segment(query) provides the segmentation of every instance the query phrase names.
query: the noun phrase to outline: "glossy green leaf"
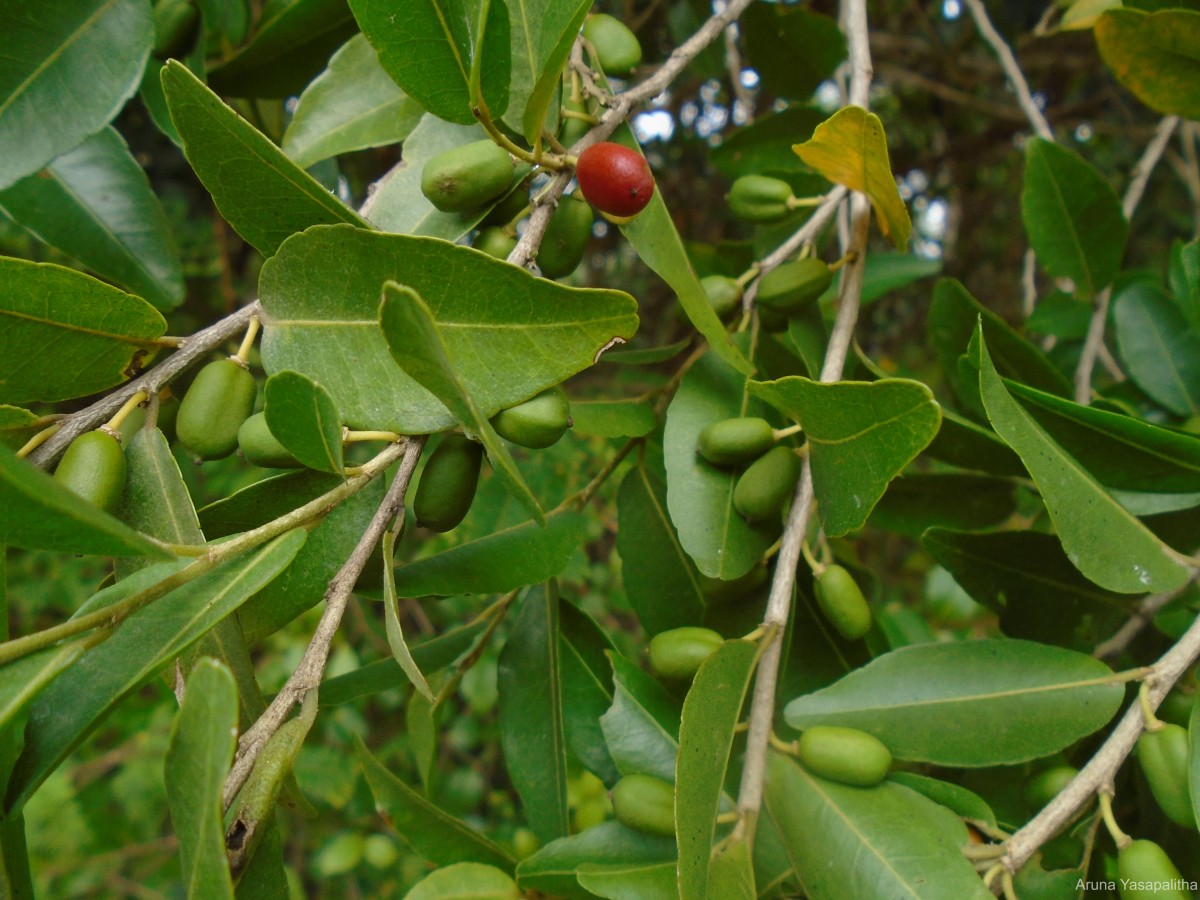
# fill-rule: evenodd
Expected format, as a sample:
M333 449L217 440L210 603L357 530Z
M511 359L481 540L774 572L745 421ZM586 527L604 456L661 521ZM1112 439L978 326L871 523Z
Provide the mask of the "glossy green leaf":
M547 585L535 587L527 593L499 659L498 683L501 742L507 771L522 802L526 821L544 844L568 834L567 783L568 774L561 675L560 671L559 608L557 585L552 579Z
M936 528L923 535L922 545L976 601L1000 614L1000 629L1007 635L1088 651L1115 632L1130 615L1131 597L1103 589L1087 579L1072 565L1056 536L1029 531L1002 531L983 534L971 534Z
M394 535L392 531L387 531L382 540L383 571L383 597L386 637L394 659L415 689L432 704L436 700L424 675L414 659L405 637L399 615L398 600L395 588L393 561L394 545Z
M1172 245L1169 258L1168 281L1172 295L1181 309L1193 325L1200 325L1200 240L1194 240L1186 244L1177 240Z
M15 451L19 450L41 428L51 424L28 410L20 407L0 403L0 446Z
M644 460L629 470L620 487L617 503L619 515L617 537L617 549L622 561L622 576L626 594L644 629L651 635L673 628L697 623L701 620L706 604L701 580L695 565L682 546L667 509L667 491L660 472L654 472Z
M902 288L921 280L938 274L942 271L943 263L941 259L929 259L907 254L884 252L868 254L865 267L861 302L865 304L886 296ZM832 287L829 292L830 298L834 293Z
M258 481L200 509L198 514L203 531L211 539L217 539L258 527L332 490L343 483L340 477L308 470L283 473Z
M808 106L793 105L781 111L757 117L754 122L738 129L713 150L710 157L714 165L731 180L745 174L789 173L789 178L794 177L791 173L809 171L791 148L799 139L807 140L825 117L821 110ZM756 12L748 11L741 21L748 21Z
M1180 416L1200 416L1200 331L1193 326L1173 300L1152 282L1140 280L1132 283L1119 293L1114 302L1113 315L1118 351L1123 365L1136 385L1165 408Z
M1097 22L1094 29L1098 48L1105 62L1123 84L1151 108L1166 114L1177 114L1187 118L1200 118L1200 10L1170 9L1148 14L1137 10L1115 9L1104 13Z
M164 67L161 77L173 121L182 139L185 154L224 218L245 240L269 257L287 237L314 224L348 223L361 226L368 224L283 154L279 148L239 116L182 64L173 60Z
M949 809L961 818L981 822L995 828L997 824L995 815L987 803L975 793L957 784L906 771L892 772L888 777L890 781L908 788Z
M1141 523L1121 507L1080 464L1055 443L1027 412L1010 396L981 341L978 357L981 395L994 429L1022 458L1042 496L1069 558L1086 577L1103 587L1122 593L1171 590L1185 582L1188 570L1171 556L1167 547Z
M30 710L25 747L13 773L5 803L6 810L16 810L80 741L126 696L170 662L281 571L301 547L307 534L297 528L255 551L224 564L173 591L125 619L110 638L90 650L40 694Z
M754 900L759 896L756 886L756 880L750 844L747 839L741 838L724 845L714 854L709 874L708 897L714 899L719 897L728 900Z
M818 724L841 725L860 729L878 737L898 759L965 767L1015 764L1056 752L1106 725L1121 705L1125 692L1124 683L1113 683L1111 670L1103 663L1081 653L1028 641L995 639L912 645L886 653L827 688L791 701L785 709L785 720L799 730Z
M72 665L86 649L84 640L51 647L6 664L0 668L0 735L5 728L23 731L19 717L43 689ZM0 775L8 775L1 766Z
M544 528L531 521L417 560L398 569L396 573L396 589L402 597L447 596L461 593L482 594L506 592L525 585L540 583L560 573L575 550L583 544L585 517L570 510L548 515Z
M524 896L508 873L491 866L477 863L457 863L432 872L415 885L405 896L407 900L462 900L467 897L473 900L520 900Z
M928 528L937 526L965 530L974 530L1000 525L1017 509L1014 483L1009 480L969 474L968 473L908 473L894 480L871 514L870 521L873 526L917 538Z
M564 2L560 0L518 0L510 3L512 72L510 101L505 120L514 130L520 132L530 144L541 138L552 102L557 97L557 90L567 58L591 5L587 0Z
M33 897L35 890L29 864L29 858L25 833L25 825L23 816L19 814L13 817L0 818L0 888L8 897Z
M41 240L65 252L99 274L139 294L160 310L171 310L183 300L184 288L180 259L165 212L153 192L145 172L131 154L124 140L113 128L105 128L51 162L42 172L26 177L0 193L0 210Z
M833 76L834 70L846 57L846 41L835 18L810 11L803 7L768 4L752 4L739 21L739 29L744 35L747 62L761 77L765 88L775 95L799 101L807 100L823 81ZM795 143L798 138L794 132L789 143ZM807 129L810 133L817 122Z
M778 823L799 879L811 900L876 900L881 897L909 897L932 900L987 900L991 895L959 848L966 843L966 831L952 814L911 790L887 782L867 790L818 779L788 758L772 750L769 757L765 803L769 815Z
M659 347L624 349L612 349L605 352L601 358L600 362L630 366L645 366L652 365L675 358L692 342L690 337L677 342Z
M1082 157L1052 141L1040 137L1029 140L1025 146L1025 177L1021 200L1023 221L1032 246L1042 266L1053 276L1071 279L1078 294L1089 299L1111 282L1119 268L1128 230L1120 200L1106 178Z
M0 545L67 552L113 556L143 556L162 559L170 555L115 518L86 502L45 473L5 449L0 449Z
M393 828L424 858L438 866L470 861L492 865L511 873L516 863L501 847L433 804L400 780L375 758L356 735L354 739L358 756L378 811L387 818Z
M679 745L675 781L675 821L678 850L678 882L680 894L687 897L708 897L712 846L735 731L740 721L741 711L759 653L757 644L741 640L726 641L700 666L684 703L679 732Z
M750 524L735 511L732 502L737 473L710 465L696 454L699 434L708 424L728 418L759 415L762 405L746 396L746 380L712 353L707 353L690 368L668 408L664 439L668 508L682 545L703 575L729 580L741 576L756 565L779 531L768 523Z
M406 95L384 71L365 37L360 34L354 36L330 58L327 68L304 91L283 137L282 149L297 165L306 168L322 160L344 153L404 141L420 121L423 111L417 103Z
M906 251L911 230L911 220L892 173L883 125L878 116L856 106L845 106L816 128L811 139L792 148L803 161L831 181L867 195L875 211L877 224L885 237L889 237L897 250Z
M615 653L610 653L615 689L613 704L600 720L611 756L621 775L647 774L669 782L674 782L675 775L680 712L663 687L629 660Z
M652 405L648 401L637 399L613 401L572 399L571 404L572 428L574 433L612 438L621 437L642 437L651 432L657 424Z
M233 888L226 856L221 802L222 786L232 760L236 744L238 713L237 691L233 678L227 669L215 660L202 658L187 679L183 703L173 725L165 763L166 793L175 833L178 837L183 882L189 898L233 898Z
M942 414L929 389L921 383L903 379L885 379L874 382L841 382L826 384L795 376L772 382L749 382L749 391L804 425L818 510L827 535L838 536L861 527L893 479L925 448L938 432Z
M433 239L379 234L343 226L313 228L289 240L263 268L259 289L266 316L262 354L268 373L290 368L318 381L329 390L349 427L419 433L449 428L457 422L441 401L402 371L393 358L379 324L380 297L386 280L409 286L429 307L466 391L485 417L522 401L590 366L598 352L614 337L629 338L637 328L634 299L620 291L568 288L465 247ZM490 298L487 305L477 303L482 291Z
M204 17L207 28L211 31L224 35L232 45L238 45L243 41L249 24L249 12L243 0L197 0Z
M265 389L266 412L267 422L271 432L283 446L304 465L313 469L333 474L341 474L344 467L341 417L334 400L321 384L297 372L286 370L274 372L267 381Z
M669 865L674 879L675 844L670 838L636 831L616 821L606 821L579 834L554 841L521 862L517 868L518 883L524 889L535 889L554 896L585 898L593 895L581 889L576 873L586 872L590 879L602 872L620 873ZM600 877L601 884L611 884L613 880Z
M300 92L312 77L322 70L331 53L355 32L355 23L345 0L291 0L267 6L269 16L257 24L252 40L233 57L211 71L209 79L215 91L234 96L283 98Z
M506 3L483 0L420 0L407 5L404 16L398 16L390 3L379 0L351 0L350 5L361 29L377 52L381 65L406 92L437 117L461 124L473 123L472 107L481 99L496 120L508 109L511 53L509 20Z
M620 776L607 749L600 720L615 699L612 669L607 654L615 650L607 634L585 613L568 603L559 603L559 655L564 733L571 753L606 784L614 784Z
M469 390L447 343L446 336L456 323L448 323L443 331L426 302L414 289L389 280L383 284L383 300L379 309L380 326L394 361L413 381L446 406L457 422L476 434L486 450L492 469L522 506L541 524L545 525L545 516L537 499L525 482L508 449Z
M931 457L965 469L975 469L997 475L1022 476L1026 474L1019 457L994 433L943 407L941 428L924 453Z
M165 332L166 324L161 314L145 301L76 271L52 264L0 257L0 278L6 289L0 304L0 401L18 403L39 400L50 402L84 396L111 388L140 371L156 352L155 341Z
M6 0L0 7L0 31L5 37L6 52L0 65L0 189L35 172L106 125L136 90L154 39L154 17L148 0L47 0L31 6L18 0Z
M595 863L582 863L576 871L576 879L580 886L595 895L610 900L677 900L678 896L674 864L670 862L641 862L632 864L606 866Z

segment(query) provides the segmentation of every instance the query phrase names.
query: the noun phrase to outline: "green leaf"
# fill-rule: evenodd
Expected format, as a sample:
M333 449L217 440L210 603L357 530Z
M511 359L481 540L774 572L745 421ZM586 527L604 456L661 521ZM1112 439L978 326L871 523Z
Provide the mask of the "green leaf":
M26 409L11 405L3 404L0 408L0 445L15 452L21 448L40 428L50 425L51 421L45 420Z
M759 654L758 645L747 641L733 640L726 642L701 665L684 702L680 727L675 783L675 820L678 849L678 882L680 894L686 897L708 897L712 847L727 767L744 700Z
M188 897L233 898L233 887L226 855L221 803L222 787L235 751L238 719L237 691L233 678L227 669L215 660L202 658L188 677L183 703L173 725L165 763L166 793L175 832L179 840L182 878Z
M590 366L598 352L614 337L630 338L637 327L635 300L621 291L568 288L468 248L433 239L380 234L342 226L313 228L288 240L277 255L264 264L259 290L266 314L262 356L268 373L290 368L320 382L329 390L350 428L422 433L453 427L457 422L442 402L403 372L393 358L378 322L383 283L390 280L415 290L431 310L467 391L484 416L512 406ZM490 303L477 302L484 291Z
M334 489L343 483L343 478L309 470L303 470L285 473L262 479L200 509L198 514L203 531L211 539L217 539L237 533L251 530L275 519Z
M43 171L25 178L0 193L0 209L39 239L62 250L96 272L129 288L161 310L173 309L183 300L184 288L180 258L164 210L152 190L144 170L131 155L125 142L113 128L105 128L72 150L57 157Z
M1168 277L1170 289L1178 305L1193 325L1200 324L1200 240L1195 240L1185 244L1177 239L1172 245L1170 255Z
M652 405L646 400L634 399L613 401L572 399L571 404L572 428L574 433L612 438L621 437L642 437L654 430L657 424Z
M746 396L745 378L722 362L714 353L706 353L687 372L667 411L664 445L666 467L668 508L682 545L703 575L729 580L739 577L755 566L777 535L779 528L768 523L749 524L733 509L733 493L737 478L734 472L712 466L696 454L698 436L705 426L727 418L758 415L762 406Z
M307 537L303 529L295 529L257 550L227 562L171 592L125 619L108 639L90 650L34 700L26 730L26 746L14 770L5 803L7 812L21 808L30 795L95 726L125 697L166 665L285 568Z
M738 129L726 138L711 152L710 159L719 170L732 180L744 174L788 174L790 183L795 173L808 171L791 148L799 138L807 139L826 117L820 110L807 106L792 105L781 111L765 115ZM749 17L756 14L753 5L740 21L750 21ZM818 176L807 176L816 181Z
M215 91L234 96L282 98L299 93L314 75L321 71L333 51L355 32L354 22L345 0L291 0L285 3L271 4L266 8L274 13L258 24L252 40L233 57L212 70L209 79Z
M7 0L0 8L0 31L5 37L6 52L0 67L0 189L38 170L107 124L136 90L154 39L154 19L148 0L47 0L32 7L15 0Z
M749 391L803 425L811 463L815 497L826 534L838 537L862 526L892 480L925 448L939 431L942 413L930 390L921 383L903 379L884 379L874 382L819 383L796 375L771 382L749 382Z
M530 589L523 601L512 631L500 654L498 680L501 741L506 769L520 798L528 825L544 844L567 834L569 829L567 802L567 762L561 674L560 670L559 601L556 581Z
M913 645L886 653L827 688L791 701L784 710L787 723L798 730L819 724L854 727L877 736L898 759L964 767L1014 764L1054 753L1103 727L1119 709L1126 690L1104 663L1077 652L1023 640L974 640Z
M1089 299L1111 282L1119 268L1128 230L1120 200L1105 177L1079 155L1053 142L1042 138L1032 138L1025 145L1025 178L1021 200L1022 216L1031 245L1043 267L1053 276L1072 279L1078 294Z
M1179 9L1159 11L1149 14L1135 10L1117 9L1103 13L1094 28L1098 48L1105 62L1121 82L1149 107L1166 114L1177 114L1187 118L1200 118L1200 11Z
M167 326L161 314L145 301L84 274L57 265L0 257L0 279L6 287L0 303L0 401L19 403L37 400L52 402L84 396L109 389L135 374L156 354L156 342Z
M965 469L976 469L996 475L1022 477L1026 475L1025 469L1017 455L989 429L985 429L948 409L943 408L941 426L937 435L926 449L926 455Z
M545 527L529 521L415 561L398 569L396 575L396 588L400 595L409 597L446 596L463 593L476 594L502 593L527 585L539 583L559 574L575 550L583 545L585 520L578 512L560 511L547 517Z
M545 516L538 501L524 480L509 451L468 389L432 310L414 289L388 280L383 286L383 300L379 309L380 326L395 363L416 383L444 403L456 420L478 436L485 448L493 470L510 492L540 524L545 525ZM456 323L447 323L448 331Z
M617 549L622 561L622 579L628 599L644 629L651 635L674 628L697 623L701 620L706 606L702 583L695 565L684 549L668 514L666 489L661 473L652 471L643 459L627 473L620 487L617 500L618 514Z
M173 121L183 141L185 155L226 221L249 243L269 257L287 237L315 224L348 223L361 226L368 224L284 155L274 144L229 108L185 66L172 59L163 69L161 77Z
M515 862L501 847L433 804L397 778L369 752L359 737L354 735L355 747L378 811L387 818L391 825L417 853L436 865L446 866L467 861L489 864L512 873Z
M384 534L382 545L383 554L383 597L386 637L394 659L415 689L432 704L436 699L424 675L414 659L405 638L399 616L398 601L395 586L393 560L395 535L390 530Z
M676 881L675 866L671 861L604 866L596 863L582 863L576 871L576 879L581 887L597 896L611 900L678 900L679 895Z
M808 165L833 182L867 195L874 208L877 222L883 235L890 238L898 251L906 251L911 230L911 221L891 170L886 139L882 123L876 115L856 106L846 106L816 128L810 140L793 146L793 150Z
M1118 351L1122 362L1135 384L1161 405L1179 416L1200 416L1200 333L1189 321L1177 305L1154 283L1137 280L1121 291L1115 299L1113 313Z
M550 895L584 899L593 895L581 889L576 873L585 873L592 882L602 872L620 873L669 865L674 880L675 843L669 838L636 831L616 821L606 821L581 833L552 842L521 862L517 868L518 884L524 889L538 890ZM611 884L613 880L600 876L600 884ZM647 874L648 879L654 882L654 874Z
M675 775L680 713L678 708L660 684L623 656L613 652L608 655L612 664L615 690L613 704L600 720L611 756L621 775L646 774L673 783Z
M959 849L966 841L965 830L952 814L909 789L887 782L866 790L819 779L788 758L772 750L769 756L765 802L767 814L777 822L806 895L814 900L876 900L881 897L908 897L932 900L987 900L992 896Z
M741 838L724 845L714 853L709 874L708 897L729 900L755 900L758 896L750 843L747 839Z
M659 347L624 349L613 349L605 352L601 358L600 362L628 366L645 366L652 365L672 359L679 355L692 342L690 337L677 342Z
M1011 480L960 473L908 473L893 481L871 514L870 523L876 527L918 538L927 528L939 526L963 530L973 530L999 525L1017 510L1015 487Z
M531 145L541 137L551 103L555 98L567 58L592 4L586 0L517 0L509 4L512 66L509 107L504 121L521 133Z
M802 101L812 96L821 83L832 76L836 68L846 57L846 40L834 18L809 11L805 8L770 4L752 4L739 20L738 27L743 32L748 63L761 77L764 87L774 95ZM813 122L803 133L810 133L817 123ZM797 141L797 132L793 132L789 144Z
M457 863L435 871L424 878L405 895L406 900L462 900L467 897L473 900L520 900L524 895L509 875L494 867L477 863Z
M606 654L615 650L608 636L587 614L568 603L559 603L559 653L564 731L568 747L575 757L606 784L614 784L620 777L607 748L600 720L614 699L612 669Z
M1102 588L1083 577L1067 557L1056 536L1029 531L1005 531L983 534L968 534L937 528L929 530L922 538L923 546L977 602L1000 614L1000 629L1007 635L1088 651L1113 634L1131 613L1131 598Z
M342 474L344 470L341 417L334 400L321 384L297 372L286 370L274 372L266 382L265 393L267 422L271 432L282 445L306 467L333 474Z
M865 265L861 301L865 305L920 280L939 274L944 266L941 259L928 259L905 253L880 252L868 254ZM832 286L827 295L832 299L834 292Z
M1172 590L1187 579L1187 569L1174 559L1163 542L1118 504L1080 464L1055 443L1027 412L1009 395L981 340L978 358L981 396L994 429L1021 456L1038 488L1069 558L1086 577L1103 587L1123 593Z
M87 647L85 640L78 640L71 643L55 646L29 655L0 667L0 735L4 735L5 729L21 733L24 725L19 717L39 693L56 678L69 668L86 651ZM0 782L4 782L8 773L2 767L3 760L0 756Z
M170 555L113 517L86 502L45 473L5 449L0 449L0 544L24 548L110 556L144 556L162 559Z
M481 98L494 120L508 109L511 52L509 22L506 3L483 0L418 0L406 6L405 14L400 17L389 3L372 0L351 0L350 6L362 30L378 54L381 65L404 91L437 117L464 125L475 121L472 110Z
M887 780L908 788L949 809L961 818L985 823L994 828L998 825L995 815L986 801L973 792L959 785L911 772L898 771L890 774Z
M404 141L420 121L424 111L396 85L383 69L365 37L360 34L354 36L330 58L327 68L304 91L283 137L282 149L299 167L306 168L322 160L344 153Z

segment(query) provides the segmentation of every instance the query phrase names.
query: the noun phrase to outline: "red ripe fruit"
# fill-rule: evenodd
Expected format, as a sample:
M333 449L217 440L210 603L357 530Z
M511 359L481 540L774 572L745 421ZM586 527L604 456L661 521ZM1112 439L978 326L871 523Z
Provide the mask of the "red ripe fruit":
M614 217L627 218L635 216L644 209L652 197L654 189L654 179L646 160L636 151L612 142L601 142L588 147L579 156L576 171L577 180L584 197L595 209Z

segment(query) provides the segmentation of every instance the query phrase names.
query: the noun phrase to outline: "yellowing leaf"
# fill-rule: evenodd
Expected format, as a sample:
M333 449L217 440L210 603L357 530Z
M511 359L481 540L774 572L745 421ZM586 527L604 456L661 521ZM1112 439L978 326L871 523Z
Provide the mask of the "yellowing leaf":
M890 237L898 250L905 250L911 230L911 220L892 175L883 125L877 116L860 107L850 106L842 109L816 128L812 138L803 144L793 145L793 149L804 162L831 181L867 195L873 205L879 226L884 235Z

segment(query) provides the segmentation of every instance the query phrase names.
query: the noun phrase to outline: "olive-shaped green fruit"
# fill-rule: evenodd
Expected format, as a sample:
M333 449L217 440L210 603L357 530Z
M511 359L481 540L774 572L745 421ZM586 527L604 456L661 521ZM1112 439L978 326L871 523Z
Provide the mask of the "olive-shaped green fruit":
M495 258L505 260L518 243L517 238L500 227L489 227L480 231L473 244L474 248Z
M632 774L624 777L615 784L611 792L613 811L617 820L631 828L644 832L671 837L675 833L674 812L674 786L667 782L644 774Z
M719 275L712 275L703 278L700 282L710 306L719 319L726 320L733 316L740 308L743 291L741 287L735 279Z
M237 448L239 428L253 411L257 390L255 379L247 369L232 358L211 362L200 370L181 402L176 421L177 435L183 446L202 459L209 460L225 458Z
M111 512L115 509L124 491L127 469L124 453L119 440L104 429L97 429L78 436L71 442L57 466L54 476L62 485L100 509Z
M177 435L177 421L180 404L180 400L168 391L161 393L156 425L168 443L172 443Z
M503 438L521 446L533 449L541 449L551 446L559 440L571 424L569 401L561 386L554 386L538 394L525 402L501 411L491 418L491 422L497 433Z
M743 417L727 419L712 423L701 431L698 438L698 451L708 462L721 466L735 466L750 462L758 458L774 445L775 440L773 427L765 419L754 417Z
M887 747L872 735L853 728L817 725L805 730L797 743L796 755L800 762L812 773L832 781L855 786L868 787L879 783L885 778L892 763L892 757Z
M640 64L642 57L642 49L635 34L620 21L606 14L592 14L587 17L583 27L583 35L593 46L602 69L608 74L618 76L628 75Z
M1181 885L1182 875L1161 847L1150 840L1136 840L1120 850L1117 863L1118 887L1121 900L1187 900L1192 895Z
M858 584L847 570L839 565L827 565L816 578L816 595L820 608L834 628L847 640L859 640L871 629L872 619L870 608Z
M417 524L434 532L446 532L458 525L468 512L475 494L483 455L482 445L457 434L448 434L431 455L422 474L413 505Z
M450 149L428 160L423 168L421 180L421 192L437 209L447 212L461 212L476 209L501 195L511 184L515 164L507 152L490 140L482 140Z
M532 830L523 827L515 830L512 841L515 856L519 861L533 855L541 846L541 842Z
M1169 819L1179 825L1191 829L1197 827L1190 799L1188 738L1186 729L1178 725L1169 723L1157 730L1144 732L1138 739L1136 750L1138 760L1156 802Z
M754 593L766 583L769 573L767 565L760 562L740 577L730 580L722 580L701 575L702 592L709 605L716 605L744 598Z
M575 196L563 196L552 215L538 252L537 263L543 274L549 278L559 278L571 274L581 262L592 235L593 212L587 201Z
M238 445L244 457L254 465L266 468L294 468L303 465L275 437L268 427L265 413L261 412L251 416L243 423L238 432Z
M770 450L748 468L739 478L734 488L734 507L742 516L751 521L757 521L777 516L793 493L800 476L801 466L800 460L789 447L777 446Z
M1156 711L1157 715L1164 720L1187 728L1195 701L1194 694L1185 692L1177 688L1170 691Z
M594 111L590 107L586 98L582 98L578 101L571 100L565 87L562 108L564 113L558 135L559 141L566 147L570 148L592 128L593 124L584 119L566 115L567 111L584 115L593 115Z
M661 632L651 640L649 650L651 666L659 675L672 680L683 680L692 678L701 665L725 640L718 632L707 628L688 626Z
M823 261L812 256L783 264L766 274L759 283L755 301L760 307L782 313L790 317L821 296L833 281L833 270Z
M772 223L784 218L792 211L789 202L793 197L793 191L790 185L783 180L766 176L750 174L742 176L735 180L731 187L728 199L731 210L735 216L743 220L758 223Z
M1027 804L1033 809L1037 810L1042 808L1054 799L1074 778L1078 774L1078 770L1070 766L1055 766L1037 773L1024 784L1023 796Z
M529 207L529 196L527 191L523 186L515 189L499 200L483 219L480 223L482 227L499 226L507 226L520 216Z

